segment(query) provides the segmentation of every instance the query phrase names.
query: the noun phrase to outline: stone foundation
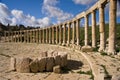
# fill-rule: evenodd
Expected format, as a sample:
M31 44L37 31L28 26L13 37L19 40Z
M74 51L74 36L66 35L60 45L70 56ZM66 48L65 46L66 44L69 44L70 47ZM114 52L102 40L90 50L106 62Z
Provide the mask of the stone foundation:
M61 52L47 51L49 52L44 52L40 53L40 57L35 58L33 59L29 57L11 57L10 67L10 71L11 70L23 73L28 73L32 72L34 73L47 71L48 72L54 71L52 72L58 73L60 72L60 68L63 67L67 66L67 53L65 52ZM58 66L60 67L55 67Z

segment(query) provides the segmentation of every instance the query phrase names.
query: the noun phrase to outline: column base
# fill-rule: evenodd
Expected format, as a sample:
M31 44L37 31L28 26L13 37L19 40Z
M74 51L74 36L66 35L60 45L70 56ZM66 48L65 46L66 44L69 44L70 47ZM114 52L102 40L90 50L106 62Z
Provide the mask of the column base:
M85 47L84 45L81 49L82 52L92 52L93 50L93 48L91 46L87 45Z
M62 46L66 46L66 45L63 41Z
M98 51L101 52L105 52L105 49L103 48L99 48Z
M117 55L117 52L114 50L108 50L107 53L109 55Z

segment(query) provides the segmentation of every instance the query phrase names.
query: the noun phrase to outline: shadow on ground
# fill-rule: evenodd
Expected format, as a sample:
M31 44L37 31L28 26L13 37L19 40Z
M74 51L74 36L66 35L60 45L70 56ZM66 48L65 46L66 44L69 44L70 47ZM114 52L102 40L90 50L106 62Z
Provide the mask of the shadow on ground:
M80 69L83 65L84 64L80 61L72 60L68 60L68 62L67 66L62 68L62 73L68 73L70 71Z

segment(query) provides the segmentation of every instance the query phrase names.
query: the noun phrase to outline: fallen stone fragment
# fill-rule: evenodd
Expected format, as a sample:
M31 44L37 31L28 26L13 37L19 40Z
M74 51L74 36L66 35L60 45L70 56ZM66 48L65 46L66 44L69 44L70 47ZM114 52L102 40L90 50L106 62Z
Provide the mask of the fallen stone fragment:
M29 58L16 58L16 68L17 72L25 73L29 73L30 71L29 62L30 64L31 59Z
M33 60L30 64L30 68L31 72L36 73L38 72L38 59Z
M46 67L46 71L53 71L54 61L54 57L47 57L47 62Z
M82 52L92 52L93 50L94 49L90 46L83 46L81 49Z
M46 63L47 59L48 58L38 58L38 71L42 72L45 71L46 64L47 62Z
M54 55L55 65L61 65L61 56L59 55L55 56Z
M111 80L120 80L120 74L116 74L114 75L113 75Z
M53 68L53 72L56 73L60 73L61 72L60 65L55 66Z
M10 62L10 69L11 71L15 71L16 69L16 65L15 67L16 62L16 58L11 57Z

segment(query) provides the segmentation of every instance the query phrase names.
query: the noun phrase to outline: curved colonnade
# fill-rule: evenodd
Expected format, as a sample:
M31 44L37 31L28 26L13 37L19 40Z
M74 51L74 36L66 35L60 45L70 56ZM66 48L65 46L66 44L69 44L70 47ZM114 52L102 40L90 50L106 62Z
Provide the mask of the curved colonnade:
M99 13L99 26L100 40L100 44L99 51L105 51L106 47L105 30L105 17L104 13L105 5L109 3L109 36L108 47L108 51L107 49L108 54L116 54L115 47L116 29L116 14L117 4L117 0L100 0L97 2L90 8L88 10L81 13L75 16L73 19L60 24L55 25L48 27L41 28L37 29L28 30L16 31L8 32L10 31L5 31L5 40L11 42L18 42L35 43L42 43L55 44L66 45L68 46L73 44L77 46L80 46L80 34L81 36L80 29L80 20L84 18L85 23L84 32L84 46L90 46L94 48L98 47L97 46L96 35L96 12L98 9ZM89 45L90 42L88 34L89 20L88 16L91 14L92 16L91 20L92 22L92 28L91 32L92 36L91 45Z

